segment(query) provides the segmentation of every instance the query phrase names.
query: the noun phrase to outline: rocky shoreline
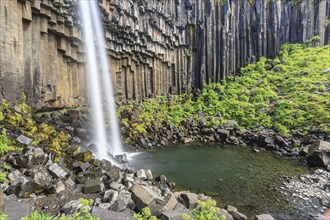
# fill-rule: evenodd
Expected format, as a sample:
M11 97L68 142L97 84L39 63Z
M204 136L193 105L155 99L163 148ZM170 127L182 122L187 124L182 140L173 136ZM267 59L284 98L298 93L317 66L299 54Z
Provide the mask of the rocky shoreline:
M330 174L329 170L321 169L316 169L312 173L303 175L299 177L283 177L282 182L283 180L284 186L280 188L281 193L285 195L290 205L295 208L298 212L303 213L306 219L321 219L323 214L330 205Z
M19 219L28 215L33 211L37 211L41 213L50 213L55 216L74 216L79 207L79 198L93 199L94 201L90 208L92 216L102 219L137 219L133 217L134 211L139 212L145 207L149 208L152 214L161 219L181 219L184 213L192 216L192 210L198 206L198 200L204 201L210 198L202 194L197 194L186 191L174 192L175 183L169 182L164 175L159 176L154 178L151 171L142 169L134 171L124 165L120 168L111 165L109 161L100 161L93 158L90 151L78 152L77 148L69 147L66 153L65 162L55 163L52 153L36 147L28 146L28 150L24 153L9 152L5 160L12 168L5 182L1 184L0 197L0 204L3 210L3 214L7 215L9 219ZM219 212L219 217L223 215L228 219L248 219L233 206L229 206ZM265 215L256 217L256 219L264 219Z
M186 128L183 130L178 128L170 124L165 124L160 128L153 126L147 129L148 134L138 134L135 139L131 140L128 144L129 149L133 151L140 151L145 149L166 146L170 144L198 142L214 142L224 144L246 146L252 146L255 152L259 152L261 150L268 150L274 152L276 155L281 156L291 157L295 159L307 160L308 163L313 166L326 166L328 159L322 162L313 156L309 157L315 151L319 150L319 146L311 147L317 141L326 142L330 140L330 134L328 133L317 132L308 134L303 134L298 131L293 132L293 135L285 135L270 129L262 129L256 132L249 130L237 128L235 120L229 121L226 125L217 127L211 127L207 125L208 118L203 113L199 113L199 117L201 118L201 122L197 124L193 121L186 121L181 127ZM132 118L137 117L138 112L125 110L125 111L121 113L121 118L130 121ZM122 126L122 133L127 136L130 132L131 126ZM326 143L325 151L329 151L329 147Z
M153 178L151 170L141 170L135 171L125 165L119 168L106 161L100 161L94 158L91 151L96 146L87 142L92 134L88 129L88 118L86 110L77 110L71 109L63 113L59 112L36 114L34 118L38 124L48 123L58 130L64 130L69 138L69 146L63 149L63 160L58 161L51 149L30 145L32 140L19 132L9 132L8 136L15 139L25 146L23 152L17 151L11 152L2 157L1 163L12 166L6 180L1 185L0 204L3 208L3 213L8 215L10 219L16 219L27 215L33 210L50 213L56 216L63 214L72 215L76 212L79 202L78 198L85 198L95 200L90 210L93 215L102 219L109 219L105 216L112 216L110 219L134 219L132 213L141 211L143 207L149 207L152 214L162 219L180 219L184 213L192 215L191 210L197 207L197 200L205 201L209 197L188 192L174 192L175 183L168 181L165 176ZM166 126L158 131L150 131L153 137L140 137L130 148L136 150L181 142L186 143L197 140L205 142L216 142L240 145L254 146L256 153L260 148L274 151L279 155L291 156L297 158L308 153L308 148L302 149L295 148L298 142L306 147L310 147L312 143L318 140L328 140L328 136L321 134L316 134L301 138L285 136L267 130L256 133L248 131L241 131L233 126L235 122L230 122L226 126L218 128L209 128L200 125L191 127L187 126L188 133L177 132L174 127ZM218 216L225 215L227 219L248 219L245 215L241 213L234 207L229 206L225 209L221 209ZM302 181L297 187L296 180L288 178L284 193L289 193L296 190L303 196L304 188L310 183ZM320 183L317 187L322 196L316 198L323 200L321 204L314 204L318 209L322 207L322 212L328 204L324 198L329 189ZM329 183L329 172L325 169L321 169L324 176L314 174ZM322 149L316 146L314 155L324 156ZM260 215L255 219L272 219L267 215ZM328 142L322 141L320 145L328 146Z

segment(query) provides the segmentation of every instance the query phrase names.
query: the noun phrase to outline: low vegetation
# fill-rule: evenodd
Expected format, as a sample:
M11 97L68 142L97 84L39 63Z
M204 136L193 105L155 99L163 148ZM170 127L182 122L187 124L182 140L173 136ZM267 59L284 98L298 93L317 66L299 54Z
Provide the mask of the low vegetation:
M148 130L152 127L160 128L169 124L176 127L180 130L185 130L185 122L189 120L197 125L201 120L201 114L206 117L208 126L215 126L224 125L230 120L235 120L237 127L257 131L267 128L272 129L283 134L298 132L305 134L312 132L330 132L329 122L330 118L330 101L329 85L330 73L329 54L330 46L316 47L308 47L309 41L305 44L285 44L281 49L278 57L271 59L262 58L258 61L242 68L237 76L231 76L227 80L206 85L201 92L191 91L187 94L162 97L147 100L141 103L137 102L127 106L120 107L119 114L126 110L132 112L134 116L130 119L123 117L120 121L129 129L128 139L135 139L139 134L148 135Z
M57 217L49 214L39 213L35 211L28 216L22 218L22 220L97 220L100 218L96 218L91 215L89 206L93 204L93 200L80 199L79 209L74 215L73 217L64 216L60 217ZM192 210L193 217L187 214L183 214L183 219L188 220L225 220L225 216L218 214L220 210L216 205L216 201L210 199L205 201L198 201L198 207ZM133 214L135 215L133 216L139 220L158 220L157 217L152 215L150 209L146 207L142 209L142 212ZM7 216L1 213L0 214L0 220L8 220Z
M202 201L198 201L198 205L197 208L193 209L192 212L192 216L185 214L182 216L184 220L225 220L225 216L223 215L219 215L220 209L221 208L216 207L216 201L209 199L210 200ZM150 209L146 207L142 209L142 212L133 214L135 215L133 216L139 220L158 220L157 217L152 215Z
M21 103L17 103L13 106L9 106L9 104L5 99L1 100L0 111L0 129L1 133L0 138L0 155L4 153L9 149L14 149L13 146L15 146L15 150L21 150L20 144L16 142L7 138L6 133L6 129L8 129L15 133L14 131L18 131L24 135L32 139L34 141L30 145L47 147L60 156L62 152L62 148L68 147L69 136L63 131L57 130L52 126L45 123L37 124L32 115L32 109L26 102L25 96L24 95Z

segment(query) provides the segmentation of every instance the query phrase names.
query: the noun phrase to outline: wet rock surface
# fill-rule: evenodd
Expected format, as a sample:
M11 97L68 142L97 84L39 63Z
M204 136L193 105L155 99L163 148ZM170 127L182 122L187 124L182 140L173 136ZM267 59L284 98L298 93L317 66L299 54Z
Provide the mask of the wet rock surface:
M282 189L282 193L286 196L289 203L300 213L305 213L305 219L321 219L322 215L329 206L330 204L330 172L325 169L316 169L313 173L300 176L301 177L283 177L284 186Z
M308 148L308 154L306 155L306 159L309 164L314 166L325 167L329 165L330 165L330 142L322 141L318 141L316 142Z

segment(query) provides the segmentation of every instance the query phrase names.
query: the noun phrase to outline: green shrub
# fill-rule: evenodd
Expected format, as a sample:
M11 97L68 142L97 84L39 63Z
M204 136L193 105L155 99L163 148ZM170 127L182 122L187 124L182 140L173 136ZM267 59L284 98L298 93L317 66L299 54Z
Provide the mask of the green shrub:
M150 209L147 207L146 207L142 209L142 212L138 213L134 213L134 217L137 218L139 219L137 220L157 220L157 217L153 216L151 213Z
M57 220L60 218L51 215L49 214L40 213L36 212L32 212L29 216L24 217L20 220Z
M8 220L8 217L5 215L0 211L0 220Z
M0 173L0 183L2 183L6 181L6 174L2 173Z
M11 142L7 137L6 130L2 130L1 134L0 135L0 155L5 153L9 150L13 148Z
M223 215L219 217L218 213L220 212L220 208L216 207L216 201L209 199L210 200L202 201L198 201L198 205L197 208L192 210L193 216L193 218L191 218L191 216L187 214L184 214L183 217L186 220L225 220L225 216L223 216Z

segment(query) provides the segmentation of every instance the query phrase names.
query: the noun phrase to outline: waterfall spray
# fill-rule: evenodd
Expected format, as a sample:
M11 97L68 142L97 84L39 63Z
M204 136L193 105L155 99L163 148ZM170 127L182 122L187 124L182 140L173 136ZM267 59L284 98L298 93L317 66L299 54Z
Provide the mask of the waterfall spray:
M95 134L94 137L94 141L97 146L96 155L99 159L110 159L108 152L115 156L123 153L118 123L116 115L116 108L111 79L109 69L103 28L97 1L95 0L80 0L78 1L81 16L83 35L86 53L86 66L88 86L90 91L90 98L92 110L93 128ZM110 135L107 135L106 124L110 124ZM110 139L106 137L111 137Z

